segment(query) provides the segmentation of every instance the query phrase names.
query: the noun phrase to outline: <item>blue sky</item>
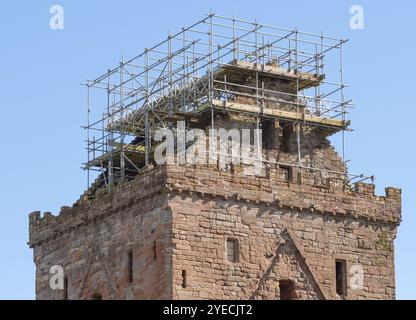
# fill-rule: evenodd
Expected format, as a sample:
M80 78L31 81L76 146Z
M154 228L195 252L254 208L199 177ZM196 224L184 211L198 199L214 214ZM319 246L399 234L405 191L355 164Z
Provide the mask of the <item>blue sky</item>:
M85 132L79 127L86 122L85 88L79 85L85 80L99 75L117 64L123 51L125 57L131 57L143 49L162 40L169 31L175 31L199 19L211 9L218 14L249 19L257 18L259 22L317 33L322 29L326 33L351 39L344 52L345 79L351 86L347 95L358 105L352 116L352 126L355 131L346 135L346 158L351 160L349 164L350 172L376 175L377 194L383 194L386 185L403 188L403 219L396 242L396 261L397 295L400 299L416 299L415 251L416 241L414 204L416 191L414 158L416 154L413 141L416 115L414 92L415 58L416 45L414 39L416 3L408 1L396 1L389 5L376 1L215 1L107 1L0 1L0 94L2 150L0 160L2 171L0 189L0 253L0 299L33 299L35 278L32 253L28 246L28 213L35 210L58 212L61 205L71 205L86 188L85 173L79 168L86 157L84 146ZM49 7L58 3L64 7L65 23L63 30L50 30L49 25ZM359 3L364 9L365 24L363 30L349 29L349 7Z

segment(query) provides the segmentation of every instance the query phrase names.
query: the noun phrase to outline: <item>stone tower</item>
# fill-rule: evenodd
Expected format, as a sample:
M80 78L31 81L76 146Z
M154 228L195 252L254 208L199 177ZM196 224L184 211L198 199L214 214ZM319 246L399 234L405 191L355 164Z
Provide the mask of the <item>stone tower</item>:
M327 78L322 67L325 48L312 55L312 71L307 68L310 57L302 58L301 50L293 57L293 49L289 49L288 55L273 53L273 44L266 48L256 47L255 60L239 53L242 36L227 45L233 47L233 59L218 65L199 77L183 72L186 81L153 99L145 91L146 99L140 108L107 123L108 132L127 133L134 138L129 142L125 136L117 144L113 135L105 141L112 149L91 160L87 165L101 165L103 170L92 185L72 207L62 207L58 215L36 212L29 215L30 228L29 245L33 248L36 267L36 299L395 299L394 241L401 218L401 190L388 187L384 196L374 195L375 185L361 181L352 182L343 160L329 143L328 136L347 129L350 124L345 118L345 100L337 107L326 108L336 113L341 109L341 117L329 116L322 103L325 95L318 90ZM148 133L153 124L157 128L156 118L178 134L177 120L184 121L184 133L196 128L210 137L208 130L261 129L261 169L255 173L246 169L254 167L253 163L214 162L180 163L177 159L160 165L154 157L154 149L160 142ZM62 288L51 288L51 266L62 266ZM174 59L175 55L189 67L189 61L182 57L190 47L170 54L168 59ZM299 41L299 32L295 29L286 40ZM311 104L305 93L308 89L316 92ZM214 14L199 23L213 25ZM138 119L146 114L141 110L151 110L142 123ZM208 152L198 149L198 156L203 159ZM117 92L125 96L127 88ZM171 88L174 77L166 84ZM186 140L186 148L193 142ZM232 140L231 134L225 141Z

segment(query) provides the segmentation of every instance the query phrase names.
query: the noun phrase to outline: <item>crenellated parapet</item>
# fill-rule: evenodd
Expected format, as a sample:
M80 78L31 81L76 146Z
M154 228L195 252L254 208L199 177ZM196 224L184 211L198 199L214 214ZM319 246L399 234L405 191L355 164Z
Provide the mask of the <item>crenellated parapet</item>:
M203 194L256 202L260 202L279 207L287 207L334 215L340 215L387 223L399 224L401 220L401 190L393 187L387 187L383 196L375 195L375 185L362 182L356 183L353 188L343 188L337 179L330 179L325 187L320 184L316 185L310 184L310 180L301 178L308 175L307 169L294 169L289 178L284 169L270 169L262 176L250 176L244 175L244 167L234 167L233 172L225 170L220 170L215 166L180 166L172 165L156 167L138 176L134 180L118 184L110 194L105 188L97 190L94 199L82 198L71 207L63 206L57 216L48 211L42 215L40 211L33 211L29 216L30 239L28 244L32 247L39 242L54 238L88 224L93 219L97 219L117 210L118 207L126 207L137 201L142 201L146 198L156 193L166 193L173 190L195 192ZM94 216L90 214L93 210Z
M309 180L302 179L303 175L308 174L306 169L295 169L289 176L278 169L271 169L262 176L247 176L236 167L231 171L218 170L215 166L199 166L195 167L183 166L169 166L167 170L167 183L169 188L178 190L196 192L241 200L267 203L281 207L288 207L335 215L341 215L353 218L362 218L369 221L378 221L386 223L399 224L401 220L401 189L387 187L384 196L378 196L374 193L375 185L362 182L356 183L354 188L348 187L340 183L341 180L334 178L330 179L324 187L320 184L311 184Z
M152 197L156 194L161 194L164 189L166 178L164 167L149 167L134 179L130 181L118 184L113 188L112 192L108 192L106 188L98 189L93 198L91 199L86 196L81 197L72 207L63 206L57 215L54 215L50 212L46 212L42 215L40 211L35 211L29 214L29 244L31 248L41 243L58 237L84 226L88 225L91 221L103 218L116 212L120 209L125 209L140 201L152 201Z

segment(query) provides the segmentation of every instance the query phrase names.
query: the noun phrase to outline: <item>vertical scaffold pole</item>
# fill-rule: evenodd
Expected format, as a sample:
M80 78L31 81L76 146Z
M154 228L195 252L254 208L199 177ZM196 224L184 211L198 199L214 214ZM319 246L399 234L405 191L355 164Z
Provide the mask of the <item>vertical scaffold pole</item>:
M237 59L237 55L235 54L237 54L236 50L237 50L236 46L235 31L235 16L233 12L232 26L232 30L233 46L233 61L234 63Z
M149 151L150 141L149 119L149 107L148 109L149 103L148 101L149 97L149 72L148 68L149 60L149 55L147 47L145 50L145 58L144 56L145 62L145 95L146 93L145 102L146 100L145 107L145 160L145 166L149 166L149 155L150 149ZM169 49L170 47L170 41L169 43ZM169 75L171 71L169 69ZM169 53L169 58L170 56L170 51ZM171 105L169 108L171 109Z
M121 111L120 118L123 119L124 98L124 88L123 84L124 78L124 54L122 54L122 58L120 64L120 109ZM124 143L125 133L123 129L123 120L121 122L122 127L121 130L121 136L120 143L121 141L120 160L120 177L121 181L123 181L125 176L125 169L124 148Z
M102 123L104 127L103 130L103 143L106 143L109 149L108 166L108 180L107 178L108 184L108 190L110 193L112 186L114 177L113 166L113 133L110 127L110 133L106 136L108 137L104 138L105 126L109 127L110 123L111 125L113 115L110 106L110 70L108 70L107 79L107 118L108 116L107 124ZM104 141L105 138L108 141Z
M211 109L211 126L214 131L214 118L213 97L213 76L212 72L213 56L213 48L212 50L213 42L213 14L211 9L210 13L209 26L209 56L208 73L209 77L208 82L208 98Z
M343 41L341 38L339 46L340 74L340 81L341 89L340 87L341 102L342 120L343 124L342 131L342 160L344 165L344 169L346 172L345 157L345 126L344 128L345 120L345 114L346 110L345 103L344 89L343 74L343 51L342 47L343 45Z
M90 159L90 88L89 81L87 81L87 141L88 145L87 156L87 167L86 165L87 171L87 191L90 185L90 169L89 165ZM94 145L93 148L95 148Z
M298 114L300 112L299 103L299 95L298 97L299 91L299 84L298 65L299 61L298 60L298 31L296 27L294 31L295 35L295 63L295 67L294 71L296 76L296 108ZM300 134L300 129L301 123L297 122L296 126L297 142L298 161L298 165L300 168L301 164L301 155Z

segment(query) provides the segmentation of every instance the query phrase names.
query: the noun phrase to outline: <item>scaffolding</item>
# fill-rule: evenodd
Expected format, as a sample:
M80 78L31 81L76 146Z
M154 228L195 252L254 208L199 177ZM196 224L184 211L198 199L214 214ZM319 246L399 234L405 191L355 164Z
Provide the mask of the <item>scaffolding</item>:
M86 81L88 121L84 127L87 132L87 161L83 164L88 173L87 182L90 187L90 171L98 171L102 181L109 189L117 181L132 178L151 162L152 136L158 128L172 128L178 119L206 119L214 127L215 112L235 112L280 119L322 127L330 133L342 131L342 157L344 162L344 134L350 123L347 118L348 110L353 107L352 101L345 98L345 84L343 78L343 46L347 40L321 34L314 34L282 28L210 13L201 20L175 34L169 34L165 40L128 60L122 58L118 65L95 79ZM289 84L285 90L265 86L265 82L275 78L283 79ZM299 126L297 126L298 148L298 159L294 166L301 166L301 159ZM369 178L362 175L352 175L345 172L338 172L351 180Z

